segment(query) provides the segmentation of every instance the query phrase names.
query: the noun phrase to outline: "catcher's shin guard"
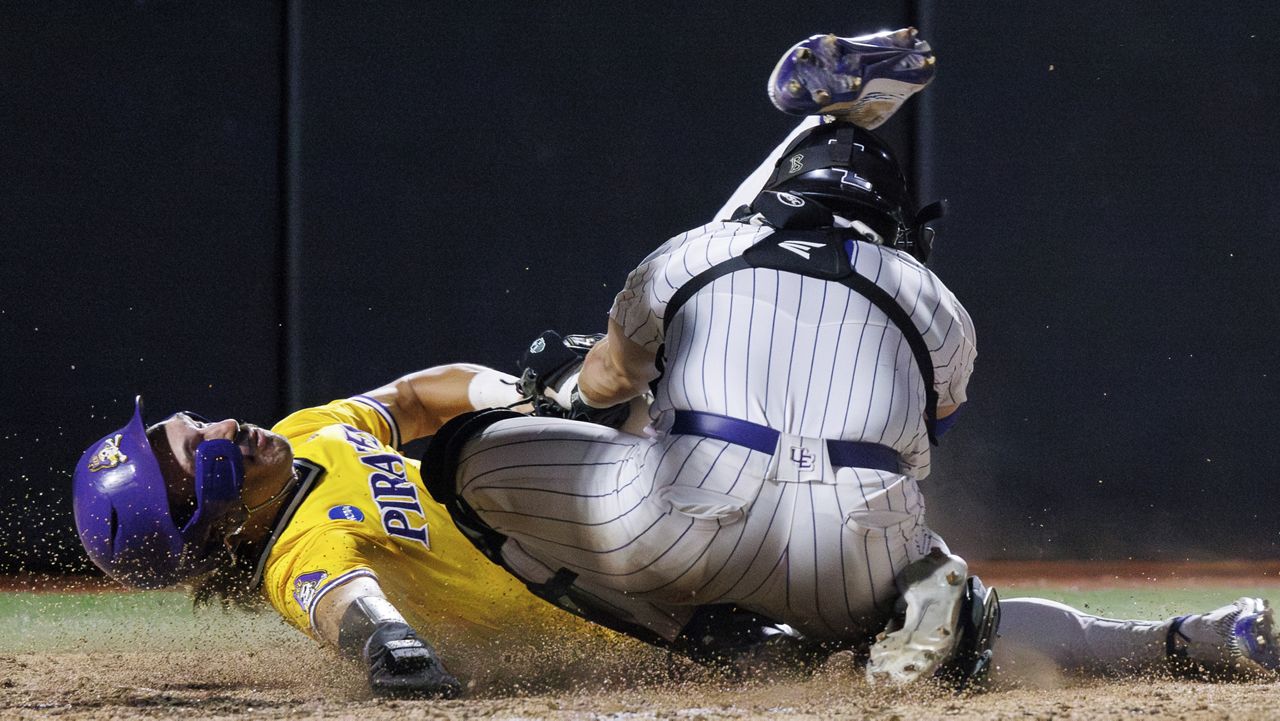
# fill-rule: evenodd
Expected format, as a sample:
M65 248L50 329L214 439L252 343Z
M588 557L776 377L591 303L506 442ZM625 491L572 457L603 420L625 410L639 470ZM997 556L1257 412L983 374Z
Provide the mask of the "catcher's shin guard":
M979 688L983 685L990 670L994 644L1000 620L1000 608L998 595L994 588L987 588L977 576L970 576L966 583L966 593L960 616L958 631L959 639L954 655L934 674L943 682L953 686L957 692Z

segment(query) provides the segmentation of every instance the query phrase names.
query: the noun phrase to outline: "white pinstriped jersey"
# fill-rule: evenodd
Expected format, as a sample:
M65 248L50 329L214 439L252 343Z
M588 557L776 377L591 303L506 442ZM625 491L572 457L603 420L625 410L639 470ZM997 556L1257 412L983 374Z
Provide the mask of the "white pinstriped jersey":
M930 470L922 377L904 335L877 307L845 285L767 269L744 269L720 278L696 292L663 332L663 315L676 290L703 270L739 254L774 231L760 225L718 221L673 238L642 262L618 295L610 315L631 339L654 351L665 342L666 368L651 408L658 436L642 439L595 425L541 418L500 421L468 442L459 464L459 493L487 524L508 537L503 556L527 580L544 584L560 568L574 573L576 586L596 595L620 618L630 618L669 638L679 626L673 607L731 602L820 638L856 639L884 622L898 593L893 580L905 566L943 543L924 523L924 501L915 482ZM974 356L972 322L952 294L930 272L905 253L866 243L853 243L851 263L903 305L931 350L940 404L962 403ZM676 409L704 411L751 421L783 432L773 454L697 435L667 434ZM905 457L905 473L838 467L825 463L823 439L868 441L891 446ZM813 464L795 464L797 444L813 454Z
M691 295L675 318L663 318L676 291L700 272L738 255L775 231L758 223L713 222L672 238L643 261L617 296L609 315L630 339L655 352L665 343L665 369L650 409L658 435L643 439L596 425L544 418L501 420L469 441L459 463L459 493L486 524L509 539L501 551L509 566L529 582L546 583L563 570L608 613L672 638L692 605L733 603L818 638L858 640L882 626L899 594L894 579L909 564L944 544L924 523L925 505L916 482L929 474L924 382L906 337L880 309L844 284L768 269L743 269L719 278ZM939 406L963 404L975 355L973 322L953 295L929 270L900 250L853 242L850 263L900 304L922 335L931 355ZM746 420L782 432L772 453L695 435L669 433L676 410L695 410ZM889 445L902 456L904 473L830 465L826 440L854 440ZM720 218L753 199L789 142L820 122L808 117L732 195Z
M905 337L884 313L863 296L841 284L768 269L742 270L723 277L694 294L663 334L665 306L680 287L707 268L738 255L774 231L769 227L738 222L714 222L672 238L632 272L609 313L630 338L653 352L665 342L666 367L651 411L658 429L670 427L670 410L698 410L739 418L799 436L880 443L901 452L906 472L919 480L929 474L929 445L924 418L925 385ZM853 244L852 261L858 273L873 280L905 309L930 348L940 407L963 404L975 354L973 322L952 293L927 269L903 251L861 242Z

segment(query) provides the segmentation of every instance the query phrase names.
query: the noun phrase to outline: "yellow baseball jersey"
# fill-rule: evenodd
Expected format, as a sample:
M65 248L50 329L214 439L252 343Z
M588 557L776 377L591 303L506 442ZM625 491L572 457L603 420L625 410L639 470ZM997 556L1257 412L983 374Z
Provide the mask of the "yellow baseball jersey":
M563 642L567 634L600 638L601 631L532 595L521 583L486 558L456 529L446 510L429 496L421 479L419 463L398 454L399 434L394 417L374 398L359 396L292 413L272 429L290 441L298 467L309 476L309 488L268 555L263 576L264 592L275 609L291 624L315 637L313 609L320 598L346 581L363 576L375 577L389 600L415 629L449 658L450 647L461 649L493 644Z

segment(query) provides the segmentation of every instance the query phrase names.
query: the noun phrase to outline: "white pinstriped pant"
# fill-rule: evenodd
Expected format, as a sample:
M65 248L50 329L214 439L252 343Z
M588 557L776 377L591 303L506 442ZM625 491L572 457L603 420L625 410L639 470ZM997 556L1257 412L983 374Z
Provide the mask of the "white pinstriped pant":
M695 435L641 438L591 424L543 418L517 418L496 423L467 443L459 460L458 489L487 525L509 538L505 555L540 561L542 576L563 568L576 573L583 589L609 589L658 606L687 606L732 602L817 638L858 640L882 628L899 594L893 579L903 567L943 543L923 524L924 503L912 478L880 471L838 468L835 484L763 481L770 455Z

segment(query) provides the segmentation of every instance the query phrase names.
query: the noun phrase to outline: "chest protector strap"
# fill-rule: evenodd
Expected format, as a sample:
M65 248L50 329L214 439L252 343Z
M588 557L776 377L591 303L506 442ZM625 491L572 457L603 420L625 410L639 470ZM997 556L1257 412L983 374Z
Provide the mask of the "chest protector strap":
M926 426L931 443L937 445L936 433L938 396L934 386L934 366L926 341L905 310L883 289L854 270L850 258L855 241L854 231L842 229L820 230L780 230L752 246L741 255L715 265L697 275L680 287L667 304L663 319L665 336L668 323L697 291L719 278L737 271L753 268L766 268L842 284L857 292L882 311L899 330L907 341L924 381L926 397ZM659 349L660 370L665 366L664 349Z

